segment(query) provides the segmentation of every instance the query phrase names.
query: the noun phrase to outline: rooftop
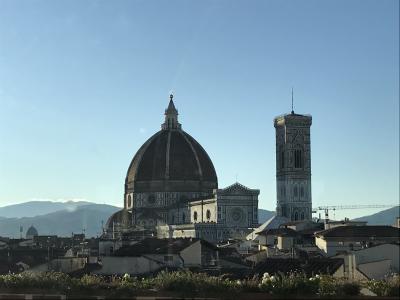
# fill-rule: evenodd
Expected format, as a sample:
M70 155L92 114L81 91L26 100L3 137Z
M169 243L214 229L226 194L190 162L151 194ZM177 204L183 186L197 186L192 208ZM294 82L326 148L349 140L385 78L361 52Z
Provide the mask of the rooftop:
M385 237L400 238L400 229L390 226L340 226L332 228L326 230L320 231L315 234L316 236L320 236L324 238L331 237Z
M196 242L200 241L202 245L205 245L216 250L215 246L203 240L196 238L165 239L147 238L135 244L128 246L123 247L117 250L114 254L116 256L139 256L145 254L178 254L183 250Z
M298 233L294 230L289 228L275 228L271 229L264 229L263 231L256 233L259 234L268 235L287 236L296 236L297 234Z

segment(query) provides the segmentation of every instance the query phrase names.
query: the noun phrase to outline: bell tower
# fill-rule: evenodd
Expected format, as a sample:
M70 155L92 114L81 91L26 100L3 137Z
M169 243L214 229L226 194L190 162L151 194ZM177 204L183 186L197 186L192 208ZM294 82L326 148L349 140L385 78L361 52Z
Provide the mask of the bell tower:
M292 113L279 116L274 119L274 126L276 130L276 169L277 191L277 203L276 212L278 216L286 217L292 221L303 220L312 220L311 168L310 128L312 123L312 117L308 115L295 114L292 107Z

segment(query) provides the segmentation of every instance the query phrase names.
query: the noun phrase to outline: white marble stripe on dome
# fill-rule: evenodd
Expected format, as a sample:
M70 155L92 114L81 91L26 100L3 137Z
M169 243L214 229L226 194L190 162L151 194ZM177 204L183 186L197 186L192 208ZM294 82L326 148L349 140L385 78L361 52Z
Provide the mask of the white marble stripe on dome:
M195 157L198 167L200 178L201 180L203 177L202 170L199 158L198 159L198 155L191 142L187 137L186 134L187 133L183 131L179 132L181 133L185 140L189 145Z
M168 134L166 150L166 163L165 178L168 179L169 179L169 173L170 157L170 147L171 135L171 131L169 131Z

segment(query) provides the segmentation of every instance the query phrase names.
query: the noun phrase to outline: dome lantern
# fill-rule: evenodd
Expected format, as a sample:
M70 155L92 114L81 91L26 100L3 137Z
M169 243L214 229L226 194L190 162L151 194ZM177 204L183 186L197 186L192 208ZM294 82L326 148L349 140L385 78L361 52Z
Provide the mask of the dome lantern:
M178 112L176 108L175 107L173 100L173 94L170 94L170 99L169 104L166 110L165 111L165 121L162 125L161 128L164 130L168 130L175 129L179 130L181 129L181 125L178 121Z

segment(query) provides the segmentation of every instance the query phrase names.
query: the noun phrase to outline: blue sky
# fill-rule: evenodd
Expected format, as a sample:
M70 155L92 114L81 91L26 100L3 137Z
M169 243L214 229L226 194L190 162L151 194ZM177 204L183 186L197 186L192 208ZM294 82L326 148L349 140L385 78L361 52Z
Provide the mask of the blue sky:
M160 128L170 91L174 91L176 104L184 130L196 138L208 152L216 168L220 187L225 187L236 180L252 188L260 188L260 207L275 210L275 147L273 117L290 111L290 92L294 86L295 112L312 114L313 122L311 134L313 205L380 204L399 203L399 2L395 1L172 1L26 1L0 0L0 206L36 199L79 199L122 206L125 175L132 157L145 140ZM352 216L375 212L369 211L342 211L339 216Z

